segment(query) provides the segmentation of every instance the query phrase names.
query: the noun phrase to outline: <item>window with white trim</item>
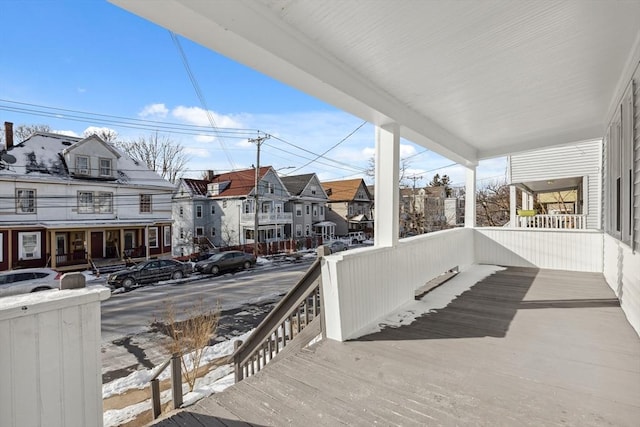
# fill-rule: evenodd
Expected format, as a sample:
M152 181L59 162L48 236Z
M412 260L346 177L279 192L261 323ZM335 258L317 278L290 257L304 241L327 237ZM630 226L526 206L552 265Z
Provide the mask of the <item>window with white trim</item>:
M211 215L215 215L216 211L215 205L213 202L211 205Z
M140 203L139 205L140 213L151 213L152 196L149 194L141 194L140 197Z
M213 227L211 229L211 236L214 237L216 236L216 229L217 228Z
M201 205L196 205L196 217L198 218L202 218L203 214L203 206Z
M310 185L310 191L312 195L316 195L317 191L317 187L312 185L311 187Z
M300 224L296 224L296 236L298 237L302 236L302 225Z
M163 243L165 247L170 246L171 246L171 226L165 226L163 227L164 233L164 239Z
M158 248L158 228L156 227L151 227L148 229L148 233L149 247L152 248Z
M36 189L16 189L16 213L22 214L23 213L36 213Z
M107 177L111 177L112 175L112 159L103 158L99 158L99 175L102 176Z
M93 213L94 207L93 192L89 192L79 191L77 197L77 209L78 213Z
M180 228L179 233L180 238L183 239L185 238L185 233L183 228Z
M76 174L85 175L89 175L90 173L90 166L89 157L87 156L76 156L75 159L75 172Z
M182 217L184 213L184 209L183 206L180 206L179 209L179 216Z
M41 232L18 232L18 256L20 260L37 259L41 258L40 244L41 238Z
M196 236L204 236L204 228L202 227L196 227Z
M634 91L633 80L625 92L612 120L609 125L605 139L606 170L605 179L605 232L629 245L633 245L633 197L634 191L633 187L634 131Z
M113 213L113 193L107 192L98 192L97 203L98 205L96 210L100 213Z
M309 215L310 213L310 206L308 205L305 206L306 215Z
M296 214L297 218L298 217L302 216L302 205L298 204L297 204L295 206Z

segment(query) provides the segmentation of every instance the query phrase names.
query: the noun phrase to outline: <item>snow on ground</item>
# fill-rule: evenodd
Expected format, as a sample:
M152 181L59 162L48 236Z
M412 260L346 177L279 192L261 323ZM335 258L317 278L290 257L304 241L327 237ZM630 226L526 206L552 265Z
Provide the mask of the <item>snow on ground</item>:
M127 376L113 381L103 385L103 399L107 398L114 395L122 394L131 389L142 389L149 386L149 382L155 373L155 369L146 369L133 372ZM215 359L233 354L234 341L239 340L246 340L253 330L251 330L242 335L206 348L201 361L203 365L208 363ZM170 369L166 369L158 378L162 380L170 377ZM191 360L187 357L187 366L191 368Z
M274 262L273 261L264 257L258 257L256 260L256 264L259 265L270 265Z
M418 318L432 311L444 308L456 298L464 292L483 279L506 268L492 265L473 265L461 271L454 277L448 281L442 286L436 288L425 295L421 300L409 302L379 321L377 325L364 334L368 334L378 332L385 327L397 327L411 324Z

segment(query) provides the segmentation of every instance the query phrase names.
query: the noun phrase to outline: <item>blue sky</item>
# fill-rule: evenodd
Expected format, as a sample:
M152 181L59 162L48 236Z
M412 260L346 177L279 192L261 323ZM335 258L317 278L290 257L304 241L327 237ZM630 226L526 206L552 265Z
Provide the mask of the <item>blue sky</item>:
M361 120L180 37L179 42L217 128L247 129L235 137L217 137L209 130L207 135L198 135L197 129L184 133L172 125L209 126L210 120L190 80L177 47L168 31L102 0L0 0L0 13L2 17L0 71L0 123L10 121L15 124L47 124L56 131L80 136L90 126L113 128L124 141L148 135L158 126L148 123L136 129L123 125L124 120L108 116L168 123L172 130L162 133L184 146L190 157L189 175L197 177L202 170L212 169L218 171L249 167L255 163L256 149L245 138L258 136L257 130L276 136L262 145L261 164L282 168L281 173L317 173L322 180L361 177L373 153L375 129L368 123L320 159L303 168L299 168L338 143L362 125ZM464 172L460 166L442 168L454 162L403 140L401 156L408 158L408 174L422 177L416 184L425 184L437 173L450 175L454 184L464 184ZM501 179L506 171L504 158L482 162L478 170L479 184ZM82 121L68 119L81 114L60 111L59 109L86 112ZM55 117L44 117L37 111L45 111Z

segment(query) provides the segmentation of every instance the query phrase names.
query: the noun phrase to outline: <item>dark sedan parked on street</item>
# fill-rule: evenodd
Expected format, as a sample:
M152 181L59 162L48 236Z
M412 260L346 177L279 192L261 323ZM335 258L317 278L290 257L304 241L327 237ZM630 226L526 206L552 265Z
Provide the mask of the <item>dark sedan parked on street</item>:
M241 251L228 251L213 255L207 259L200 261L195 264L195 270L204 273L217 274L226 271L233 271L241 269L247 269L256 264L256 259L252 254L248 254Z
M189 275L192 271L191 263L184 263L174 260L166 259L164 260L148 260L130 267L125 270L118 271L109 275L107 284L115 288L123 287L126 289L130 288L137 284L149 283L172 279L177 280Z

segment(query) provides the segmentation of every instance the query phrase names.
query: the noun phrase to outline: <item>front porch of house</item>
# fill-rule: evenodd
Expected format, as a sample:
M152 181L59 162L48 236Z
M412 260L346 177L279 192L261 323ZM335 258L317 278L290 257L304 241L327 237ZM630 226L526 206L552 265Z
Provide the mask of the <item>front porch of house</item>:
M158 423L162 427L176 426L227 425L240 422L252 425L528 425L633 426L640 417L640 340L625 318L616 296L599 273L573 272L525 267L510 267L491 275L470 287L465 287L464 272L405 309L416 312L437 306L439 301L450 300L410 324L390 326L347 342L325 340L289 355L236 385Z

